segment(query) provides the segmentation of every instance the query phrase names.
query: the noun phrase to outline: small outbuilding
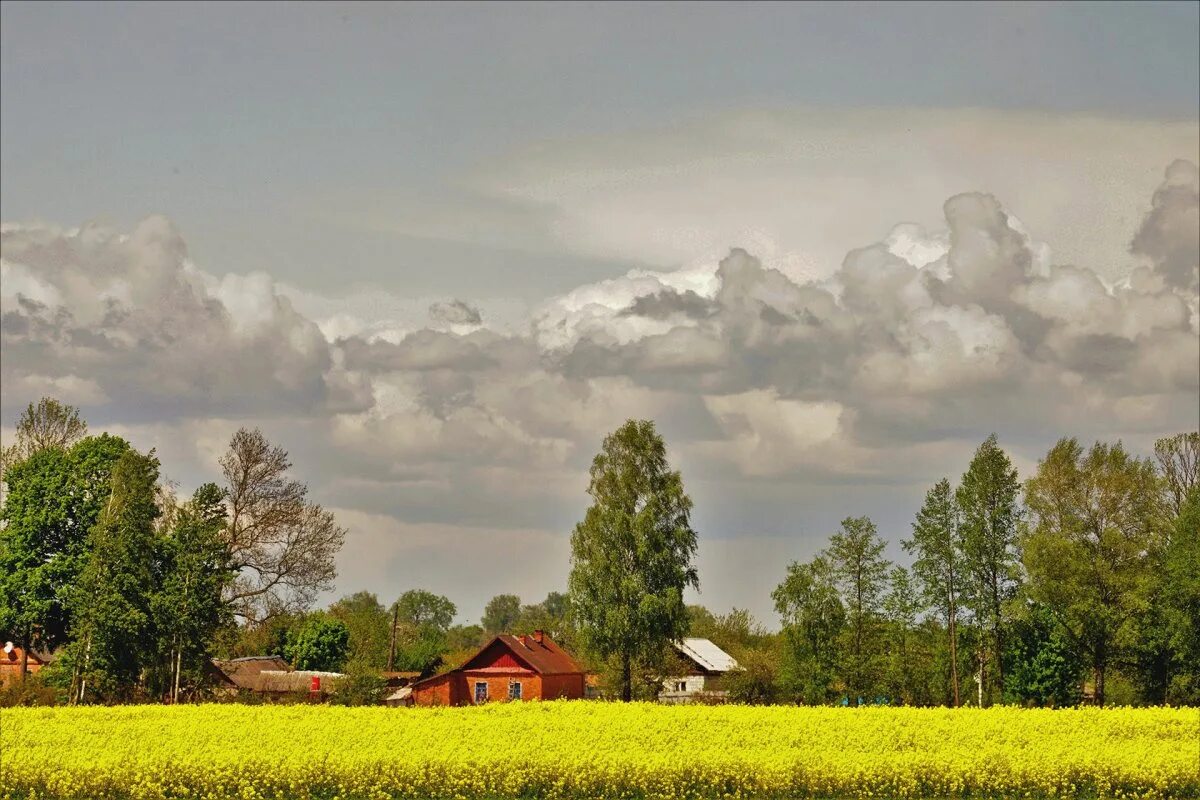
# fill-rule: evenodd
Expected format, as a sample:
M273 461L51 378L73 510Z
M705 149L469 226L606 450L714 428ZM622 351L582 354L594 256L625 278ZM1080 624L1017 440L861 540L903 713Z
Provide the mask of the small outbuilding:
M389 703L428 706L458 706L500 701L582 699L585 695L585 674L581 666L567 653L539 629L528 635L516 636L509 634L497 635L464 663L451 671L415 682L404 697L389 698Z
M736 660L707 638L686 638L674 643L682 668L679 674L665 678L659 696L660 703L686 703L701 700L722 700L728 695L721 681L725 675L740 668Z
M288 664L281 656L271 655L269 656L253 656L222 660L215 659L211 662L214 672L214 683L218 689L229 692L246 691L256 692L262 689L262 672L287 672L290 668Z
M26 657L21 647L10 641L6 641L0 654L0 687L9 682L19 680L21 676L22 659ZM53 656L49 651L31 648L27 656L27 668L29 674L34 674L53 661Z

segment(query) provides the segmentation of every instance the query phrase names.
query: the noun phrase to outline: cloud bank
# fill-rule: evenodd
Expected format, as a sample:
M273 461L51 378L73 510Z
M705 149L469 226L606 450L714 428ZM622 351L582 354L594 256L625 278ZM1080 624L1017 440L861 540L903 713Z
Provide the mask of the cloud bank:
M218 276L192 263L180 233L165 218L150 217L125 234L94 225L68 229L39 224L3 225L0 316L4 418L44 392L83 406L90 418L125 426L141 445L196 452L192 462L200 471L237 422L262 424L294 452L317 497L363 523L353 532L342 587L367 585L389 594L397 581L421 579L420 554L438 537L462 552L515 553L523 541L562 540L585 505L586 465L603 435L631 415L657 419L696 496L701 533L721 553L727 540L779 531L788 515L802 515L796 529L817 527L791 504L837 487L862 494L891 485L905 498L961 465L978 439L995 429L1029 462L1057 435L1151 437L1195 425L1200 386L1200 181L1195 163L1175 161L1127 234L1123 276L1115 280L1087 264L1062 264L992 195L966 192L946 199L941 226L898 225L876 243L854 250L818 280L805 281L743 249L677 270L637 270L550 298L518 324L492 327L473 299L438 299L420 323L408 308L403 322L309 317L297 310L292 291L263 274ZM514 586L557 586L567 566L512 556L507 579ZM770 604L718 586L716 596L763 610ZM472 590L465 607L505 588L504 582ZM861 512L856 507L829 508L827 517ZM813 547L828 531L811 530Z

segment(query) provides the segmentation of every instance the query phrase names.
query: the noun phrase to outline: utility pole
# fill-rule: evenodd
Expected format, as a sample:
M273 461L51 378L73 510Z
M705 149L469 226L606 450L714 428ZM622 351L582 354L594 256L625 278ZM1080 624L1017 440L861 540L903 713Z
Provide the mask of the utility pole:
M398 623L398 605L394 605L390 636L388 657L386 670L390 672L394 671L394 662L396 638Z

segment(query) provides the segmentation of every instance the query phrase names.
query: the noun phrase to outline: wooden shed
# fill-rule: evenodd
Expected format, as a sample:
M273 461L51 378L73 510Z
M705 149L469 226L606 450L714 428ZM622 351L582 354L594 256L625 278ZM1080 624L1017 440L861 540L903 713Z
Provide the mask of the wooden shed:
M499 701L582 699L585 695L585 676L582 667L568 654L539 630L530 635L520 636L501 634L495 637L464 663L452 671L413 683L410 698L413 705L432 706L436 705L457 706Z
M674 648L680 657L681 669L679 674L665 678L659 696L660 703L686 703L704 699L709 701L724 699L728 694L722 682L724 675L740 668L736 660L708 639L698 638L686 638L674 643Z

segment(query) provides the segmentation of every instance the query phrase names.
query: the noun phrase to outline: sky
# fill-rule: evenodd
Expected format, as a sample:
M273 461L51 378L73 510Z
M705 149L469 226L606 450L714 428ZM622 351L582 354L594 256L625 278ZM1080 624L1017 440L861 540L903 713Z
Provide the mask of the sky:
M456 601L461 621L477 621L488 597L510 591L531 603L566 585L570 531L587 507L587 467L605 435L631 416L655 419L695 505L702 603L718 611L741 606L774 627L770 594L791 561L812 558L845 516L871 515L896 561L927 487L962 474L976 445L995 431L1025 478L1058 437L1117 440L1146 455L1158 436L1200 426L1197 169L1200 158L1200 5L1195 3L831 4L71 4L7 2L0 6L0 423L7 435L24 405L46 393L80 406L91 426L155 449L182 493L217 475L217 459L238 426L256 426L291 452L295 473L349 531L332 597L366 588L388 602L407 588L430 588Z

